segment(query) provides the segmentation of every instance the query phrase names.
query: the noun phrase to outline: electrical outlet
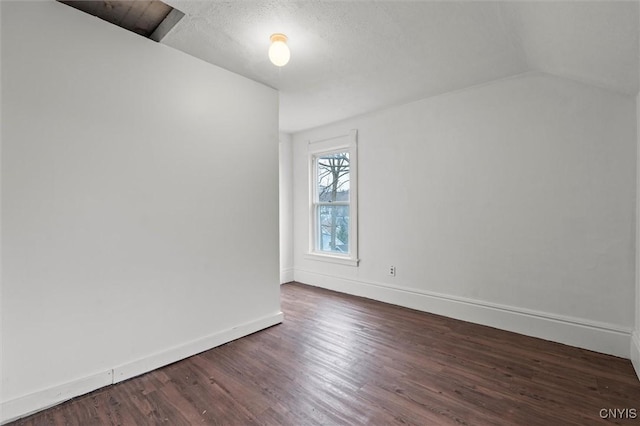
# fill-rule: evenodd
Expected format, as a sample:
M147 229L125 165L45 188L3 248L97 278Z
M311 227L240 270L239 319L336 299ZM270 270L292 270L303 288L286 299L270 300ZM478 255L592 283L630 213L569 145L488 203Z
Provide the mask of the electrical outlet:
M390 276L395 276L396 274L396 267L392 265L390 267L389 265L388 274Z

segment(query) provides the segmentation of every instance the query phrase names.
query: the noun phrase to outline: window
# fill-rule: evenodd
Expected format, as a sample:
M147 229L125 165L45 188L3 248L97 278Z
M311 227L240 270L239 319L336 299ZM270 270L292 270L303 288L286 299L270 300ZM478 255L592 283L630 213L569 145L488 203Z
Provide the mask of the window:
M322 260L356 266L358 261L357 256L357 186L356 142L357 133L354 129L347 135L309 143L310 173L310 193L311 197L310 210L310 257L317 260Z
M349 158L349 151L340 151L332 153L321 154L314 157L316 180L315 212L317 240L317 250L323 252L349 254L350 177Z

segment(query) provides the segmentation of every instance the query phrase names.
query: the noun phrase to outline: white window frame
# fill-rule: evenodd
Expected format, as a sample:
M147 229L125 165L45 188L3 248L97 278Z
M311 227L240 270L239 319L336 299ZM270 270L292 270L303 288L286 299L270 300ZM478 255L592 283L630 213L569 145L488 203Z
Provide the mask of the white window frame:
M358 191L357 166L358 162L357 155L357 130L351 130L348 134L321 140L308 142L309 176L309 250L306 259L323 261L350 266L358 266L359 261L358 254ZM318 247L318 227L316 211L316 206L318 198L317 189L317 158L323 155L339 152L349 152L349 158L349 227L349 253L342 254L320 251Z

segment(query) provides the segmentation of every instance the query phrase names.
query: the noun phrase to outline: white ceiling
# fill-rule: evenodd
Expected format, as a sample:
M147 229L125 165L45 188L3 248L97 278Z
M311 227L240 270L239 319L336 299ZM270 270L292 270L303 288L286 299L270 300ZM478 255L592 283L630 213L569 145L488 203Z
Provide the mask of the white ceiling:
M194 1L164 0L187 14L161 42L207 61L280 90L280 129L286 132L298 131L390 106L455 90L530 71L542 71L588 83L629 95L636 95L639 84L639 13L637 1L531 1L474 1L304 1L270 0ZM290 63L281 69L268 62L269 35L275 32L287 33L292 54Z

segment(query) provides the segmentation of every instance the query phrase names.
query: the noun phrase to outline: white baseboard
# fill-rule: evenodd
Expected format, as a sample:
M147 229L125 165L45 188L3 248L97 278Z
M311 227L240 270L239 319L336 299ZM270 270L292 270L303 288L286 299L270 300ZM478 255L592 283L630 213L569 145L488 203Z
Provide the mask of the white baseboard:
M599 352L629 359L629 348L632 330L618 325L592 321L585 319L558 315L460 297L425 291L413 288L398 287L385 284L361 281L349 278L332 276L296 268L294 271L295 281L345 293L364 297L384 302L496 328Z
M86 377L7 401L3 401L0 405L0 424L5 424L68 400L95 390L139 375L240 338L282 322L284 314L279 313L258 319L205 337L116 367L107 371Z
M77 380L36 392L14 399L8 401L2 402L0 410L0 424L4 424L18 419L58 404L75 397L112 384L112 370L103 372L81 378Z
M221 345L245 336L282 322L283 316L282 311L280 313L249 322L205 337L137 360L114 367L113 372L113 383L117 383L150 371Z
M280 284L282 284L290 282L294 280L294 272L293 268L285 268L287 269L282 269L280 273Z
M632 333L631 344L631 357L630 357L636 373L640 380L640 328Z

